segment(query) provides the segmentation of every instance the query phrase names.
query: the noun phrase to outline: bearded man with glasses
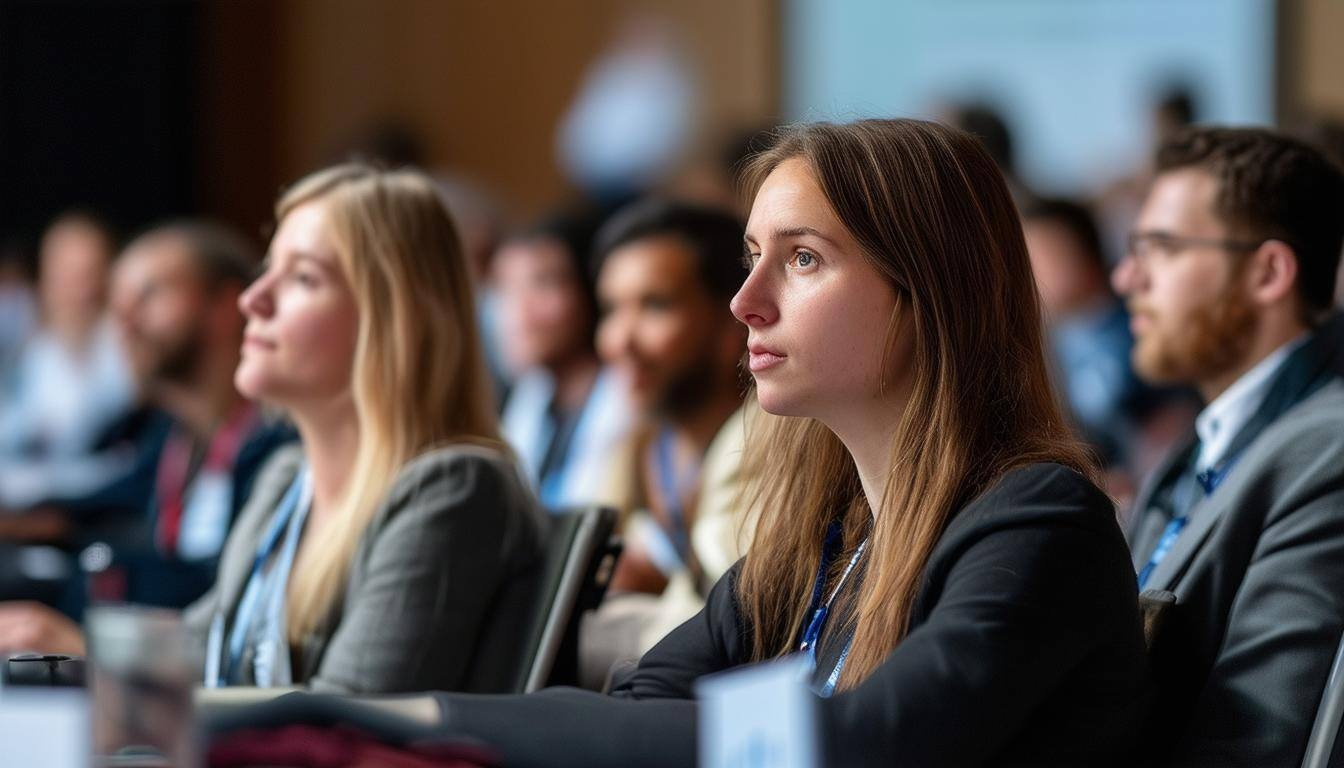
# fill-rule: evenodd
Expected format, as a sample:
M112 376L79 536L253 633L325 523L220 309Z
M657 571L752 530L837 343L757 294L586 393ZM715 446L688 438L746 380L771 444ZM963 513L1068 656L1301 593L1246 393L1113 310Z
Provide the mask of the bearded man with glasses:
M1206 402L1192 433L1148 479L1129 515L1128 535L1141 590L1156 590L1176 598L1152 638L1151 659L1159 690L1155 730L1163 759L1178 765L1299 765L1344 624L1344 383L1341 379L1341 317L1330 309L1344 235L1344 174L1317 150L1268 130L1205 127L1178 134L1158 149L1155 179L1112 282L1130 308L1135 372L1152 383L1192 385Z

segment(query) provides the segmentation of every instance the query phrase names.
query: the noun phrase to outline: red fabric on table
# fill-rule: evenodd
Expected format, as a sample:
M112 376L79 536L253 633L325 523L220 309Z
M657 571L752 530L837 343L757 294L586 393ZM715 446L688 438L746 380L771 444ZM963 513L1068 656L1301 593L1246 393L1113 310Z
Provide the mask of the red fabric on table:
M424 743L406 747L395 747L381 743L361 731L344 727L323 727L295 725L269 729L239 730L217 740L210 746L207 763L212 768L263 765L309 768L480 768L488 768L496 764L484 749L466 745Z

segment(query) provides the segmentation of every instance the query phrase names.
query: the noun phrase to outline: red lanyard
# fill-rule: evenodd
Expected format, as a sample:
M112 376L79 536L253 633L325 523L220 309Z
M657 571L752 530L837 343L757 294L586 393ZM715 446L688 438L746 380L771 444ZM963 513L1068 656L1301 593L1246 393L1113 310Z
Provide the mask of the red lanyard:
M166 439L159 462L156 480L157 517L155 542L162 553L171 554L176 553L189 486L200 471L230 472L243 442L250 433L257 417L256 408L250 402L238 405L210 438L202 461L197 461L196 441L185 429L174 429Z

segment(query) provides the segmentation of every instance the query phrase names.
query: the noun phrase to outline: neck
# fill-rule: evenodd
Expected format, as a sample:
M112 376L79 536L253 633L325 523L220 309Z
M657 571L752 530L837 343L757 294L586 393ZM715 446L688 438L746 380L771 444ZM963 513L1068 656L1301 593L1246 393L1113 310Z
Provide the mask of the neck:
M698 455L703 455L719 430L741 403L734 385L722 386L695 408L682 413L670 414L666 420L673 430L678 442Z
M313 495L310 519L319 524L329 514L340 499L352 470L359 445L359 427L353 401L347 394L331 401L289 409L299 433L312 482Z
M56 316L49 317L47 325L51 333L57 337L68 347L82 350L91 338L98 319L97 315L86 315L81 313Z
M555 382L555 391L554 402L560 411L571 412L581 407L587 398L599 372L600 365L596 357L590 354L579 354L559 363L547 367Z
M821 419L837 436L845 446L855 464L864 494L874 519L882 508L888 479L892 471L892 449L898 424L909 395L909 380L902 380L883 396Z
M154 403L169 413L200 439L208 439L219 425L244 398L235 389L232 378L239 361L238 345L234 344L220 354L205 358L193 376L183 382L161 382L154 385L151 395Z
M1256 325L1245 353L1238 362L1198 382L1196 386L1206 404L1213 401L1259 363L1278 349L1307 331L1307 327L1295 319L1265 317Z

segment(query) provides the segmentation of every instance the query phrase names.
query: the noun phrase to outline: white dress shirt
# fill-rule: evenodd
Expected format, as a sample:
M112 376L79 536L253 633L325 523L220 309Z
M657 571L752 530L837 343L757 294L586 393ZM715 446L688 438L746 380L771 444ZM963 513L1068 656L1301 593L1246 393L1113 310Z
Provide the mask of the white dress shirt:
M1224 459L1233 439L1252 418L1262 403L1278 370L1289 355L1308 340L1310 334L1305 333L1286 343L1267 356L1239 378L1226 390L1204 408L1196 418L1195 427L1201 446L1195 469L1202 472L1221 463Z

